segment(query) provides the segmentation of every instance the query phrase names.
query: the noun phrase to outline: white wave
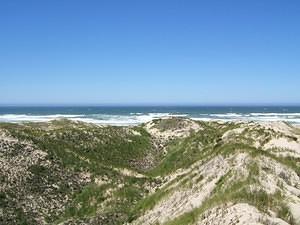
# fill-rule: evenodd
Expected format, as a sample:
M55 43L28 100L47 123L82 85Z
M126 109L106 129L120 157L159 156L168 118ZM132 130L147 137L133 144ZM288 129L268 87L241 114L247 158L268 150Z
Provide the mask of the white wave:
M212 121L216 119L205 117L193 117L190 119L198 121Z
M300 113L250 113L251 116L299 116L300 118Z
M103 124L122 125L139 124L148 122L154 119L162 118L163 117L170 116L170 114L168 113L147 113L149 114L129 115L118 115L100 114L96 114L87 116L85 117L94 119L94 123L95 122L99 124ZM79 120L83 121L86 121L86 118L82 119Z
M226 117L230 118L234 117L232 118L239 117L243 117L243 114L233 113L227 113L223 114L209 114L210 116L222 118L222 117L226 118Z
M11 114L3 114L5 115L0 115L0 121L3 122L45 122L61 118L75 118L81 116L79 115L69 115L63 114L45 115L29 115Z
M123 126L139 124L138 122L131 120L112 120L114 119L106 120L101 120L89 118L71 118L70 120L74 121L78 121L87 123L91 123L101 125L106 125Z
M53 120L62 118L66 118L74 121L78 121L97 124L112 125L135 125L148 122L154 119L165 117L173 116L180 117L189 117L194 120L207 121L215 120L220 121L282 121L286 121L291 123L300 124L300 113L255 113L243 114L239 113L209 114L201 114L192 117L187 114L158 113L134 113L126 115L97 114L87 115L82 114L80 115L56 114L50 115L42 115L8 114L0 115L0 122L10 122L14 123L25 122L47 122Z
M145 113L136 112L134 113L130 113L130 115L143 115Z
M228 113L220 114L217 113L213 114L199 114L199 117L193 117L192 119L196 120L205 121L209 121L213 120L218 121L270 121L268 122L284 121L289 122L295 124L300 124L300 113L247 113L243 114L239 113Z

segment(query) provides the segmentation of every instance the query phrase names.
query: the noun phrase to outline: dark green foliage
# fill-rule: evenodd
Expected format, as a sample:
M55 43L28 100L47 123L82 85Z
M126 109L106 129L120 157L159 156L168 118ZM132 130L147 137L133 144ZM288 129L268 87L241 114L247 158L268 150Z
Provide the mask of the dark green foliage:
M213 127L207 126L205 130L201 130L195 133L193 133L189 136L183 139L179 139L174 141L170 143L167 149L168 153L159 165L148 174L153 176L160 175L164 175L169 173L177 169L181 168L185 168L189 166L193 163L204 158L208 154L213 151L215 146L218 142L220 140L221 134L218 130L214 129Z
M0 207L3 208L1 207L6 207L7 206L7 202L6 195L4 192L0 192Z
M27 216L21 208L16 208L15 211L16 218L15 225L31 225L32 223L33 222L29 222L27 218Z
M47 151L49 159L58 158L65 167L71 167L77 170L82 170L82 168L88 167L96 172L102 167L112 167L110 166L125 167L139 169L138 161L142 159L145 155L147 150L151 151L151 144L150 137L144 129L140 127L135 129L142 134L140 135L135 135L130 132L128 128L118 127L100 127L82 124L78 125L68 121L54 121L55 128L50 127L46 129L42 129L38 126L29 124L25 126L19 125L13 125L12 127L5 124L4 127L9 130L11 134L17 138L33 142L35 144L43 150Z
M75 196L74 200L70 206L67 209L65 213L64 218L68 218L72 217L79 218L89 217L90 216L95 215L96 211L99 206L105 199L104 195L104 191L108 189L111 186L107 185L99 186L92 184L91 184L78 192Z

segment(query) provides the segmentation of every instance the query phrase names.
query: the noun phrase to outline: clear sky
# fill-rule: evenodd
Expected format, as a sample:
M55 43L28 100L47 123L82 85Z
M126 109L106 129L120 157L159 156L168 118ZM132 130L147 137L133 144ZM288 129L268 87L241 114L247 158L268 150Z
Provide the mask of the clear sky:
M211 104L300 104L300 0L250 0L246 1L216 0L203 1L199 0L94 0L35 0L0 0L0 104L151 104L196 104L200 105Z

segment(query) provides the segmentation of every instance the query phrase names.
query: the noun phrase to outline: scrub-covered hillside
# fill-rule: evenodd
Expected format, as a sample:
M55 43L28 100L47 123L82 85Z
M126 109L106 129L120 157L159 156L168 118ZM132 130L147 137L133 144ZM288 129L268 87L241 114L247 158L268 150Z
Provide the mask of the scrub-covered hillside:
M24 123L20 124L0 123L0 224L138 224L164 224L168 225L197 224L300 224L300 130L286 123L222 122L203 122L174 117L155 120L138 126L124 127L102 126L65 120L59 120L46 123Z

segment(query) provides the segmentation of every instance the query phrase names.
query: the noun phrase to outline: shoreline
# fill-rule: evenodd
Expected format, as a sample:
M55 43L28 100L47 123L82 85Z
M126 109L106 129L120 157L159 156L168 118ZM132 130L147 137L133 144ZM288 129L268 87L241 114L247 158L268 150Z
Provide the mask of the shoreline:
M256 123L264 125L273 124L277 124L284 123L298 129L300 129L300 123L291 123L287 121L283 120L267 121L269 120L258 120L236 119L224 119L202 118L192 118L184 116L163 116L161 117L153 118L148 120L139 122L113 121L104 121L88 118L61 117L54 117L50 119L44 120L30 120L8 121L4 121L0 120L0 124L7 123L16 124L20 124L43 123L51 123L55 121L66 121L78 123L82 123L101 126L108 126L131 127L138 126L140 125L150 123L155 120L162 119L173 119L178 118L186 120L190 120L198 122L207 122L230 123Z

